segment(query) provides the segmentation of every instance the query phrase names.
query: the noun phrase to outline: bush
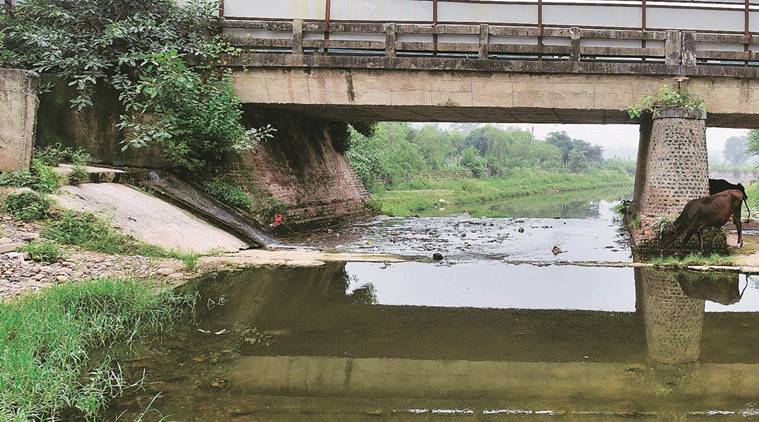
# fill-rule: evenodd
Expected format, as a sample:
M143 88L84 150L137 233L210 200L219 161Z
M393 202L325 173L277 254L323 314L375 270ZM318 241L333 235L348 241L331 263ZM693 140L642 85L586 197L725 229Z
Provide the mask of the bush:
M39 262L50 263L56 262L61 259L64 255L63 253L56 243L49 241L44 241L40 242L31 242L18 249L22 252L28 253L32 260Z
M55 218L47 222L42 232L42 236L59 243L77 246L90 250L111 254L130 253L137 253L140 247L134 240L113 230L108 223L97 219L94 215L87 213L77 213L70 211L64 211Z
M36 158L31 160L30 171L23 170L12 172L8 172L0 174L0 186L17 187L27 187L39 192L47 193L51 193L57 190L60 186L60 178L51 167L47 165L42 161Z
M151 283L125 279L100 279L81 283L53 286L35 294L30 294L8 302L0 302L0 387L0 420L45 420L94 419L110 398L118 396L128 384L121 373L113 363L113 356L149 333L164 331L190 311L194 301L193 296L180 296L168 291L157 295Z
M707 106L703 98L697 95L689 93L682 89L668 85L660 88L656 96L644 96L635 104L628 107L628 114L631 119L639 118L644 112L655 113L657 109L669 107L680 107L688 111L694 111L698 110L703 112L707 111Z
M34 151L34 157L42 163L48 166L55 167L62 163L70 163L76 165L85 165L89 162L91 158L90 154L83 149L76 149L62 146L60 143L57 143L38 150Z
M250 210L252 207L252 202L249 196L239 187L229 182L219 179L212 180L202 184L203 190L213 197L221 202L230 206L246 210Z
M40 220L46 218L49 214L49 209L51 205L51 201L38 192L26 190L21 192L11 193L7 196L3 205L4 211L8 212L15 218L25 221Z
M85 166L80 164L75 164L72 168L71 172L68 176L68 183L72 185L77 186L84 182L88 181L89 175Z

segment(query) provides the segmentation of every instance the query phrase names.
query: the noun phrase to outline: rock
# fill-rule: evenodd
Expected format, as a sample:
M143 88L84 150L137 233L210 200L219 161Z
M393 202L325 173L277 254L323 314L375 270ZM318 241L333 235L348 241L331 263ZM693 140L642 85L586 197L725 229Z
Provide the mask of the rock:
M182 273L176 272L169 275L168 278L175 279L179 279L184 277L184 275Z
M175 271L173 268L165 267L161 267L155 272L159 275L164 276L168 276L175 273Z
M555 256L556 255L563 253L565 251L562 251L557 245L553 245L555 246L552 248L552 252Z
M432 255L432 259L438 261L440 261L444 259L443 255L439 253L435 253Z
M3 237L1 238L0 239L0 244L5 244L14 242L11 239L7 237Z
M40 235L37 233L27 232L22 232L18 234L22 240L28 241L40 239Z
M519 226L518 231L519 233L523 233L524 232L524 228L520 227Z
M0 244L0 254L3 253L7 253L16 251L20 247L25 245L25 242L14 242L10 243Z

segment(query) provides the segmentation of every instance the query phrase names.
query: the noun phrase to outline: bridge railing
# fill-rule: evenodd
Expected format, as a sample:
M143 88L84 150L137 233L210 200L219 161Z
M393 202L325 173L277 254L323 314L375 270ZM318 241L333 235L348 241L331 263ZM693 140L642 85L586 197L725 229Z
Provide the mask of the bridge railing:
M610 62L657 62L674 65L719 64L756 65L759 54L746 48L746 38L742 35L670 30L666 31L652 31L580 28L543 28L481 24L427 24L356 22L324 22L295 19L291 21L255 20L226 20L224 24L225 31L232 43L248 52L348 55L393 57L413 56L424 57L451 57L481 59L527 60L531 59Z

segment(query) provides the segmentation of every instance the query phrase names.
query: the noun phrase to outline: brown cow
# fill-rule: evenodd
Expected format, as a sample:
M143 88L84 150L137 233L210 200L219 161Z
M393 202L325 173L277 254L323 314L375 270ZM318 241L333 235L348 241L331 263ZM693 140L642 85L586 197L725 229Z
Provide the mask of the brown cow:
M741 206L745 196L740 190L727 190L710 196L695 199L688 202L679 216L674 223L671 231L667 235L672 236L670 241L666 244L667 247L676 241L681 235L685 234L683 245L687 244L693 234L697 234L699 239L701 253L704 252L702 232L706 227L721 227L732 218L738 232L738 247L742 246Z

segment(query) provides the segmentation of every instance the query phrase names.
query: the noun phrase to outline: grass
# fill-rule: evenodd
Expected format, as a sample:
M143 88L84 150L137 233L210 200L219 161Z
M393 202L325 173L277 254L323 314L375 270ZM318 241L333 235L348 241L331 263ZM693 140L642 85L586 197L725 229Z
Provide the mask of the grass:
M202 183L203 190L216 199L227 205L245 210L251 210L252 206L252 202L249 196L238 186L224 180L217 179Z
M59 285L0 304L0 419L10 421L74 419L80 417L94 418L104 407L109 399L118 395L128 383L115 367L115 357L123 347L132 344L143 335L168 329L171 324L191 309L192 298L168 292L157 294L151 283L125 279L98 279L76 284Z
M655 266L672 267L681 268L691 266L731 266L735 265L734 258L730 256L715 254L704 256L697 254L690 254L682 258L674 257L654 258L647 261Z
M26 244L19 249L20 252L28 253L32 260L38 262L51 263L59 261L60 259L64 257L64 253L56 243L51 241L47 241L35 242L31 242Z
M77 246L83 249L98 252L114 255L139 255L157 258L172 258L182 260L187 270L192 270L196 268L202 255L197 253L172 250L167 250L159 246L147 244L136 240L113 229L108 222L101 220L89 213L78 213L70 211L61 211L54 217L45 222L42 232L42 237L61 244Z
M586 174L554 173L536 170L526 171L516 171L510 178L470 179L442 178L417 180L398 186L392 190L380 190L372 192L373 197L382 208L382 212L389 215L406 216L440 208L444 204L460 205L487 202L530 195L557 192L578 191L614 187L632 187L633 177L616 171L598 170Z
M60 176L54 170L39 159L34 158L31 162L30 167L30 171L23 170L12 172L7 172L0 174L0 186L14 187L18 188L27 187L41 193L50 193L54 192L60 187L61 183Z
M84 182L88 180L89 175L86 168L84 164L74 164L71 172L68 176L68 182L70 185L77 186Z
M9 213L15 218L24 221L40 220L46 218L49 214L49 210L51 206L51 201L41 194L37 192L29 190L18 192L12 192L6 198L3 204L3 210Z

